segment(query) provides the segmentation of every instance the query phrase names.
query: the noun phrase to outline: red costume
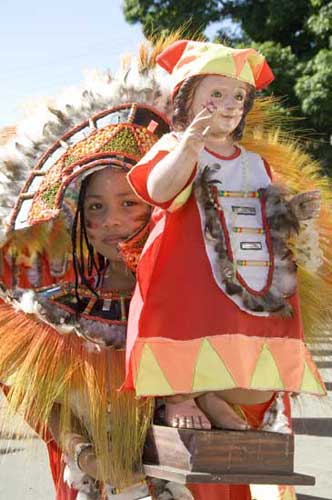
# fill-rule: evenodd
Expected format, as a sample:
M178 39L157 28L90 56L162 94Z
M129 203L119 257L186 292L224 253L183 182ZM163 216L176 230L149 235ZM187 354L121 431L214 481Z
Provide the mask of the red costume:
M226 293L220 278L216 277L211 256L203 234L200 208L195 189L190 193L191 178L182 193L167 203L160 204L159 219L149 238L142 255L138 271L138 284L131 307L129 322L127 346L127 388L135 388L137 395L165 395L227 389L236 387L266 390L304 392L324 394L323 384L303 340L303 331L297 294L290 297L289 302L293 309L293 316L284 317L262 312L249 311L237 298ZM172 135L163 138L129 174L129 180L137 194L147 202L156 204L149 197L146 186L148 177L155 164L168 153L177 142ZM250 175L249 192L258 192L258 188L269 186L269 173L258 155L238 149L232 157L224 158L206 151L201 155L200 163L213 162L221 164L221 172L232 162L232 168L240 168L237 163L242 155L249 155L251 173L253 168L255 175ZM263 239L267 242L265 252L270 258L269 266L253 267L256 274L264 274L261 288L267 288L272 279L274 258L269 247L269 230L267 226L264 204L261 202L261 215L257 209L255 229L264 231ZM247 277L242 273L242 281L247 288L251 287L257 296L261 293L254 278ZM236 198L236 204L247 210L249 202L247 198ZM262 228L257 226L258 214L263 221ZM228 244L228 250L241 243L237 242ZM224 234L228 234L226 217L224 227Z

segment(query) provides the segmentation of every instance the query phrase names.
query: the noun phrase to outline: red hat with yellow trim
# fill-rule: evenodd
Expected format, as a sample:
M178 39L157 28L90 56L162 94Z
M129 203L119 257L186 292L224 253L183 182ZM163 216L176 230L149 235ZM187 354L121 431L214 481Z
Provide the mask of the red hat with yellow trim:
M157 63L173 76L174 95L182 82L186 79L193 76L210 74L231 77L247 83L253 86L259 91L269 85L273 81L274 76L264 56L259 53L253 48L237 49L218 44L187 40L181 40L173 43L162 52L157 58Z

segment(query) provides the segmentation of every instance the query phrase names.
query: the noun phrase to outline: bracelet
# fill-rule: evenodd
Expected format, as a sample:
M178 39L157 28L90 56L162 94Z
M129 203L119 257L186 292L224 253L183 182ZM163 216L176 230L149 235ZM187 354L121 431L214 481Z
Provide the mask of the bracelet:
M82 443L78 443L75 447L74 452L74 456L73 460L77 468L82 472L84 472L81 467L79 462L80 458L81 455L83 451L89 448L93 449L93 445L91 443L83 442Z

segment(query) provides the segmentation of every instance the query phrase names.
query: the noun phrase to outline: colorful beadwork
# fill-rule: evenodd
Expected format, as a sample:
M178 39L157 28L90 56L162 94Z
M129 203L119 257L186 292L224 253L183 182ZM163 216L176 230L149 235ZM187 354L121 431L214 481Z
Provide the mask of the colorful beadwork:
M232 229L234 233L238 233L255 234L265 234L265 230L263 228L259 228L241 227L233 227L233 229Z
M94 116L65 134L41 158L32 172L18 200L11 219L11 225L14 226L24 200L33 200L25 217L28 226L56 218L61 208L64 191L70 182L93 163L99 161L105 163L107 159L111 160L117 158L124 162L125 157L133 165L152 148L164 131L165 121L163 117L159 116L147 106L125 104ZM113 116L116 110L123 113L123 121L127 115L124 111L129 110L130 122L111 123L111 117L108 124L98 129L98 120ZM40 176L42 172L43 178L36 191L30 189L36 176ZM154 126L150 128L152 114ZM136 114L140 115L136 121Z
M63 282L65 283L60 283L54 288L50 290L49 286L36 289L36 293L40 293L42 294L48 292L48 297L52 299L59 299L65 296L70 295L75 295L75 287L73 283L67 282ZM120 298L131 299L132 295L132 290L118 292L116 291L106 291L103 289L97 289L98 296L100 300L119 300ZM87 287L79 286L78 291L79 295L84 298L85 297L90 298L92 292Z
M91 297L88 303L88 304L84 310L85 315L86 314L90 314L97 301L97 298L95 297Z
M273 264L269 261L251 260L237 260L236 262L238 266L245 266L264 267L269 267Z
M247 192L243 191L225 191L221 190L220 192L218 189L218 195L221 197L241 198L259 198L260 196L260 192L258 191L251 191Z

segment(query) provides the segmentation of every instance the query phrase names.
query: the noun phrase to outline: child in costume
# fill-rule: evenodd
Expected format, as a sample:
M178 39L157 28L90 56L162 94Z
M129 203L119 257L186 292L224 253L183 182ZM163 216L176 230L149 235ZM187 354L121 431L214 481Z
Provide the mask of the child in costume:
M148 486L139 484L143 477L140 464L141 449L151 416L152 401L138 402L130 395L117 395L116 389L121 385L124 374L124 351L128 310L135 279L134 273L138 257L149 230L150 208L135 196L126 180L126 172L158 138L156 128L161 136L167 128L167 121L152 108L135 103L111 108L91 117L96 126L83 122L82 127L86 132L75 142L79 126L65 133L68 147L60 146L65 151L60 156L50 149L30 175L23 189L35 189L33 182L37 172L45 168L40 188L33 193L29 214L25 212L24 201L27 197L20 196L12 217L13 231L6 242L4 259L7 264L16 243L16 266L12 266L12 282L19 284L12 288L7 284L6 302L19 305L25 312L19 312L8 305L1 306L7 322L1 325L1 379L5 381L10 377L8 399L11 406L24 412L25 418L34 428L47 426L57 437L66 455L67 467L65 474L71 485L93 497L104 488L94 484L96 479L112 485L114 492L106 485L107 494L130 499L146 497L149 493ZM35 274L29 265L27 273L20 265L19 228L23 215L29 227L47 226L47 241L62 244L57 257L66 255L69 241L65 229L71 226L72 258L64 267L61 278L54 276L51 257L46 259L51 268L51 282L46 282L43 262L39 253L33 256L40 261ZM27 228L21 242L31 251L36 243L27 238ZM24 272L25 281L44 277L44 283L30 283L29 289L21 280ZM56 224L64 224L61 242L55 242L60 234ZM92 473L93 480L86 475L83 471ZM153 123L153 132L147 127ZM78 439L77 431L84 439ZM49 222L57 214L56 220Z
M222 45L182 40L171 45L158 58L158 63L171 74L174 100L173 133L164 136L130 172L128 178L135 192L144 200L162 210L158 224L149 237L138 268L138 284L131 307L127 345L127 389L134 389L139 396L166 396L166 422L173 426L207 428L208 422L217 427L243 430L251 427L290 433L288 392L305 392L322 395L326 392L324 386L305 344L297 290L296 265L289 241L297 235L303 224L317 218L320 202L316 189L296 195L273 182L274 163L266 161L258 151L270 145L262 132L252 136L252 152L240 145L246 116L253 106L255 91L266 87L274 77L265 59L253 49L233 49ZM280 147L276 166L289 160Z

